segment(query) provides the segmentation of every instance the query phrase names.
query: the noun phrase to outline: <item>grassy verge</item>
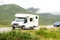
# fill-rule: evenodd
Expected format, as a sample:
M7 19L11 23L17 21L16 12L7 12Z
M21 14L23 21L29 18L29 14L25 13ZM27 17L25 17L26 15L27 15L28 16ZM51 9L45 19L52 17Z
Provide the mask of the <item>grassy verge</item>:
M4 31L4 33L0 33L0 40L60 40L60 28L52 28L48 29L46 28L42 28L38 30L14 30L10 32L5 33Z
M42 28L38 30L20 30L23 32L30 33L30 34L38 36L40 39L41 40L60 40L60 28L48 28L50 29L44 28Z
M11 27L11 25L0 25L0 27Z
M13 31L5 33L4 31L4 33L0 33L0 40L40 40L40 38L38 36L30 34L30 33L23 32L14 30Z
M39 38L42 40L60 40L60 28L53 28L49 29L43 28L45 29L41 28L40 30L35 31L35 34L41 37Z

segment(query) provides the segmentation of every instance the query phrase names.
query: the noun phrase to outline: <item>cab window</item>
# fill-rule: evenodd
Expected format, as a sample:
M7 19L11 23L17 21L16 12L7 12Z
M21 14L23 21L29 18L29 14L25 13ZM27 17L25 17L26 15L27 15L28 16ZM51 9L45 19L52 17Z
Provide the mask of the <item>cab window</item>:
M25 19L24 23L27 23L27 19Z

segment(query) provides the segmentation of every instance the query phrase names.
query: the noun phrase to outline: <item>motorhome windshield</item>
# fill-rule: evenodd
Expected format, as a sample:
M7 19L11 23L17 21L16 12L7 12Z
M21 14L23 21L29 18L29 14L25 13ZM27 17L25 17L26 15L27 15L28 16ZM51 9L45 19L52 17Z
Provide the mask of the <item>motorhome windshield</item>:
M24 19L17 19L14 21L19 22L24 22Z

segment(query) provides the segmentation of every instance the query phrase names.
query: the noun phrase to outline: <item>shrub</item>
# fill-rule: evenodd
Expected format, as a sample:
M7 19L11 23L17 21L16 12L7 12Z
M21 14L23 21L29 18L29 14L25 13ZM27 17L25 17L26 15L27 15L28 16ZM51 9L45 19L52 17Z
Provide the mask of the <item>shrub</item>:
M42 29L35 31L35 34L40 36L43 37L48 38L59 39L60 35L59 36L59 31L57 31L59 30L55 31L51 30L53 31L48 31L48 29L42 28Z
M8 33L3 32L5 33L0 33L0 40L41 40L36 36L32 36L32 34L24 32L18 31L12 31L10 32L6 32Z

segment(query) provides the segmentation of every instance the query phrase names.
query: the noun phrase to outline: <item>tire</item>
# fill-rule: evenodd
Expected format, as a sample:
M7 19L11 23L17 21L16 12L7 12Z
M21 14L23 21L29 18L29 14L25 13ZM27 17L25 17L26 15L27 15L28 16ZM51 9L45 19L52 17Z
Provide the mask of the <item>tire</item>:
M21 29L25 29L24 26L25 28L24 24L21 28Z
M53 26L56 27L56 25Z
M28 28L31 30L34 28L32 27Z
M21 29L24 29L22 26Z
M15 28L16 27L12 26L12 29L15 30Z
M58 27L59 27L59 25L55 25Z
M35 28L37 26L32 26Z

